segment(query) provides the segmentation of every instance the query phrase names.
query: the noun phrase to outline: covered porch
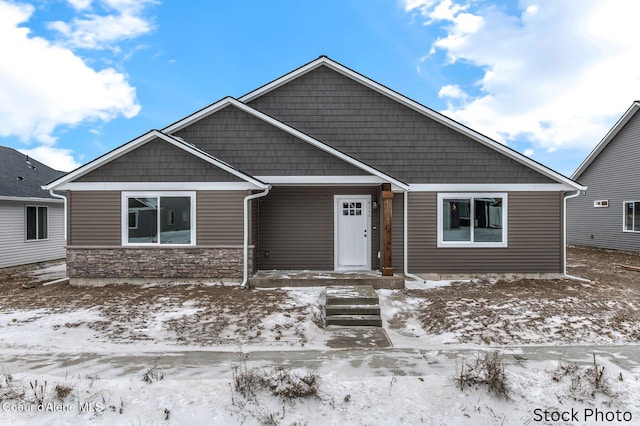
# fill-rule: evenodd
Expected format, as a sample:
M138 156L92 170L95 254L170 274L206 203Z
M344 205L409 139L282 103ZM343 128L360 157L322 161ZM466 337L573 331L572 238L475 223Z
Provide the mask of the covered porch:
M402 228L392 232L393 204L394 195L391 184L378 181L355 185L351 184L313 185L274 185L268 195L254 200L251 209L251 244L253 248L253 264L248 283L252 287L355 285L361 284L370 285L376 288L404 288L404 277L394 270L392 259L392 246L401 247L403 236ZM395 194L396 198L403 198L401 194Z

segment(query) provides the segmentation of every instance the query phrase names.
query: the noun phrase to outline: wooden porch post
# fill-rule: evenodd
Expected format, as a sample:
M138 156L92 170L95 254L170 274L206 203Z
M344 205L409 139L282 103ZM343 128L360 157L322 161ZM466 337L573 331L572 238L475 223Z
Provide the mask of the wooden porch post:
M383 216L383 239L384 255L382 261L382 276L392 276L394 273L392 265L392 209L393 193L391 190L391 184L387 183L382 184Z

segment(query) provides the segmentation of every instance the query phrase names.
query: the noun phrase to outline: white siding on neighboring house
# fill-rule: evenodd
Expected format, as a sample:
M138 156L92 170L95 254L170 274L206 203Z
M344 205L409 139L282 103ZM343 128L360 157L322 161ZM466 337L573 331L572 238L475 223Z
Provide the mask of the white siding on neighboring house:
M62 203L0 201L0 268L63 258L65 257L64 225L64 208ZM26 220L25 208L28 205L48 207L48 239L42 240L26 241Z

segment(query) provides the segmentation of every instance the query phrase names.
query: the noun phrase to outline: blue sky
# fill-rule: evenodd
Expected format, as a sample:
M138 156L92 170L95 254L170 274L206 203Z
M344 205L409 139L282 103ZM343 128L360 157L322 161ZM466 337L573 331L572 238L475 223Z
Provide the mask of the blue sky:
M564 174L569 175L635 99L640 99L640 46L634 37L635 17L640 16L640 3L627 0L462 1L452 0L289 0L229 2L215 1L165 2L158 0L0 0L0 119L0 145L12 146L55 168L68 171L154 128L162 128L225 96L238 97L314 59L323 54L403 94L477 130Z

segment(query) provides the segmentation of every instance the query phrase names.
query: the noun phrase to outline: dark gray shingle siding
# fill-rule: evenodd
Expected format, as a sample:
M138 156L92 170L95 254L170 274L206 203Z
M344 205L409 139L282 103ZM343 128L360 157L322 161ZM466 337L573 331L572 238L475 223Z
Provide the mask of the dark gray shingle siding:
M0 146L0 196L19 197L53 198L48 191L42 190L40 186L45 185L63 175L64 173L53 169L29 157L29 162L36 168L31 168L27 162L27 156L9 147ZM23 180L17 179L22 176Z
M77 179L76 182L213 182L237 182L242 180L238 177L163 140L156 138L120 157Z
M229 106L175 133L178 136L211 154L255 176L277 175L282 176L311 175L366 175L367 173L267 123L233 106Z
M405 182L417 183L552 183L553 181L540 173L497 152L341 74L322 66L250 102L251 106L288 124Z
M623 201L640 201L640 175L638 167L640 163L640 114L636 114L619 132L577 180L588 187L586 195L568 200L568 243L573 244L623 250L640 251L640 233L623 233ZM609 208L593 208L594 200L609 200Z

